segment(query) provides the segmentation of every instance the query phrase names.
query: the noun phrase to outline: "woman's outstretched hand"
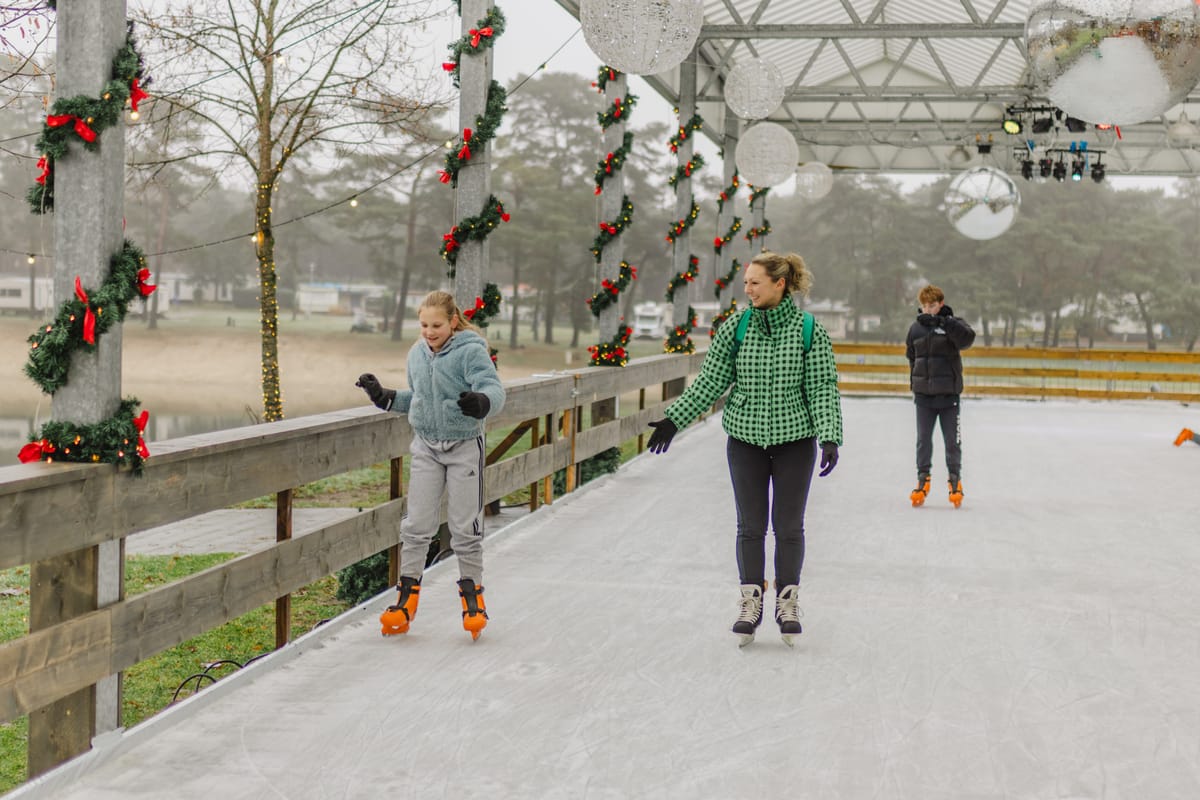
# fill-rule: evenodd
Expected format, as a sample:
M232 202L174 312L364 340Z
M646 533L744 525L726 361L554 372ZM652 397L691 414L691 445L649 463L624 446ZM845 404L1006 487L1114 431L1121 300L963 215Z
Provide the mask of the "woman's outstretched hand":
M672 439L678 430L677 426L668 417L664 419L650 422L649 426L655 429L651 436L648 445L648 449L654 453L665 453L667 450Z
M831 442L823 442L821 445L821 456L819 476L823 477L829 475L835 467L838 461L838 445Z

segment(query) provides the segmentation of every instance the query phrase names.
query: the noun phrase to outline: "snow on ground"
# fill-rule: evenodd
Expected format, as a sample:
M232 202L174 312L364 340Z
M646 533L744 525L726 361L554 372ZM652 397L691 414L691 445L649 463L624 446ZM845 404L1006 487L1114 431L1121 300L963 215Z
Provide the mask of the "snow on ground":
M492 622L477 644L461 629L453 560L428 572L412 633L382 639L376 617L389 598L380 598L15 795L75 799L479 797L502 798L810 798L954 800L969 798L1192 798L1200 796L1200 590L1193 574L1200 557L1197 517L1200 447L1170 444L1181 426L1200 422L1195 411L1169 404L967 400L963 408L965 507L956 511L947 502L940 440L935 447L934 493L923 509L912 509L914 411L908 399L845 399L846 440L836 472L815 482L808 515L808 551L801 592L804 633L790 650L766 621L755 643L740 651L728 629L736 615L733 510L718 419L681 434L665 456L642 455L621 470L489 537L485 581Z

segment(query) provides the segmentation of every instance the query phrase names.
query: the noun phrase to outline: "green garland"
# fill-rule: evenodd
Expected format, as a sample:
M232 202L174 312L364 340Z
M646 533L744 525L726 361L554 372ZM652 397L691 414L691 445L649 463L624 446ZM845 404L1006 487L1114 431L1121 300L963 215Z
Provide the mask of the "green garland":
M628 361L628 353L626 349L633 329L625 325L621 325L615 337L609 342L588 346L588 351L591 356L589 366L616 366L625 367Z
M731 298L730 305L715 316L712 321L709 333L710 338L714 337L717 330L720 326L723 323L737 312L737 303L736 298Z
M741 267L740 262L735 258L732 262L731 268L724 276L718 277L715 281L715 286L714 295L719 301L722 291L731 285Z
M693 196L691 210L688 216L673 223L671 228L666 237L666 241L673 244L677 238L694 225L700 211L700 207L695 201Z
M692 159L685 164L677 166L675 172L668 180L669 185L678 189L678 183L685 178L690 178L693 171L701 168L706 164L702 154L695 154Z
M44 171L25 195L32 213L41 214L52 211L54 207L54 161L67 156L71 139L78 139L86 150L98 152L100 148L100 133L121 121L124 105L132 96L137 101L145 96L140 84L150 84L149 78L143 81L144 65L129 23L125 43L112 60L110 80L106 83L100 99L81 95L56 100L47 116L35 147L42 156L37 165Z
M764 224L760 227L753 227L749 229L745 235L746 241L752 244L755 238L764 237L771 233L771 225L769 221L764 219Z
M753 208L756 202L761 198L765 197L770 190L770 187L756 188L751 184L747 184L750 190L749 207Z
M111 259L109 275L97 290L83 293L87 298L86 305L78 295L62 304L55 319L28 338L31 348L24 371L45 393L52 394L67 383L71 357L76 350L94 351L95 345L84 341L85 321L90 314L94 322L94 333L97 338L124 319L129 304L134 298L146 296L154 289L144 282L149 276L143 252L129 241L125 241L121 252Z
M604 183L614 172L621 170L632 149L635 134L627 131L624 135L622 145L616 150L607 154L606 158L597 163L597 168L594 174L595 189L594 194L598 195L602 193Z
M597 112L597 119L603 131L615 124L621 122L623 116L627 122L633 107L637 103L638 97L630 93L624 98L615 98L612 107L604 111Z
M620 292L625 290L636 278L636 268L632 266L626 261L622 261L619 266L619 277L615 282L605 278L601 282L602 290L591 297L587 302L593 316L599 317L604 309L616 303Z
M490 320L499 314L502 297L497 285L492 282L485 285L481 298L477 297L473 308L464 310L462 314L473 323L484 329L488 327Z
M689 265L686 272L681 273L677 273L670 281L665 295L668 302L673 302L674 295L677 288L681 287L695 280L698 275L699 258L694 255L689 255Z
M623 233L626 228L631 224L634 211L634 206L628 195L624 195L622 201L622 207L619 218L611 222L599 222L600 231L596 236L590 249L597 264L601 261L601 252L605 246Z
M596 81L592 82L592 87L597 89L598 93L604 93L609 81L614 80L622 73L606 65L601 65L598 70Z
M677 133L668 140L668 144L672 153L676 153L684 141L690 137L692 131L697 131L701 129L704 123L702 117L698 114L694 114L686 124L678 128Z
M506 24L505 17L498 7L493 7L468 33L448 46L450 60L443 63L443 69L451 73L453 85L459 88L459 67L463 54L477 55L484 50L492 48L496 39L504 33ZM461 7L458 12L461 16Z
M725 236L721 237L719 236L714 238L714 252L718 254L722 252L723 247L731 242L735 235L740 229L742 225L742 218L735 216L730 227Z
M695 328L698 320L696 311L690 305L687 310L687 320L684 325L674 326L664 344L664 353L682 353L689 354L695 352L695 345L690 336L691 331Z
M719 195L717 203L718 214L723 211L724 203L734 197L737 191L740 187L740 181L738 173L735 171L733 175L731 185L725 188Z
M460 144L457 150L451 150L445 157L446 168L438 173L440 181L456 187L458 175L461 169L472 157L471 149L478 151L485 147L495 136L507 109L507 92L501 84L494 80L490 84L484 115L476 115L475 129L464 129Z
M443 236L440 254L450 264L449 277L453 278L455 273L454 267L456 263L460 246L466 241L483 241L499 224L510 220L510 215L505 211L501 202L494 195L490 195L480 215L465 218L456 226Z
M121 401L116 413L108 419L92 425L81 425L64 421L49 421L43 425L39 437L25 446L18 457L22 463L35 461L128 464L135 475L141 474L144 460L149 456L142 434L148 417L148 411L137 415L138 399L130 397Z

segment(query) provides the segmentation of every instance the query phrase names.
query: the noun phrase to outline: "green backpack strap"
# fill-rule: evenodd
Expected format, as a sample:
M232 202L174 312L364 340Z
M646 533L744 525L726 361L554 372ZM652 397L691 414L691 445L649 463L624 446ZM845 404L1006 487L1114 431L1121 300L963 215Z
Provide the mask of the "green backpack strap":
M734 375L736 378L736 358L741 345L745 338L751 317L752 309L747 307L738 320L735 336L730 352L730 361L733 368Z
M802 311L802 325L803 351L806 355L811 349L814 323L814 318L812 314L806 311Z

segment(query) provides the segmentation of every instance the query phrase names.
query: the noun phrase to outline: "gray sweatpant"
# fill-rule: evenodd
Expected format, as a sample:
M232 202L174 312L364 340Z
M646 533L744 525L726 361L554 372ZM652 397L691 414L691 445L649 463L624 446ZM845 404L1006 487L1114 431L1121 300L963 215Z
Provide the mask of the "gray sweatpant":
M959 403L956 399L954 405L942 408L932 408L916 405L917 428L916 459L918 474L930 474L932 470L933 434L935 423L940 424L943 440L948 474L961 477L962 467L961 426Z
M483 436L464 440L436 441L414 436L411 447L410 479L406 514L401 523L401 577L418 578L422 575L431 540L438 530L443 493L448 498L448 522L452 548L457 556L460 578L470 578L481 585L483 565L483 522L485 449Z

